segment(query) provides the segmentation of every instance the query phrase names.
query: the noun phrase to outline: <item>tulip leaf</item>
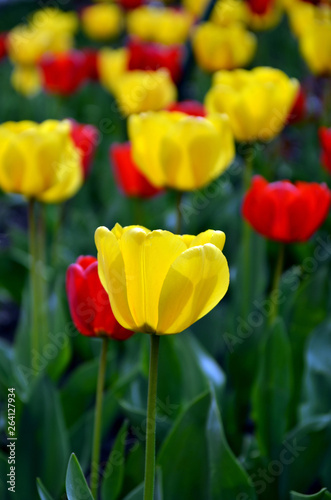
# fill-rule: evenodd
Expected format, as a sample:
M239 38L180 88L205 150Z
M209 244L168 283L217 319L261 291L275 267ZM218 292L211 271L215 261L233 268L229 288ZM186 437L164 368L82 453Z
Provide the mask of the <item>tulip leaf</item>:
M331 446L331 414L313 417L307 420L287 434L282 444L283 449L279 456L279 458L282 463L282 473L279 479L280 485L280 496L285 498L289 490L300 491L307 491L320 474L324 461Z
M259 371L253 394L253 415L257 428L257 437L262 456L274 459L278 457L278 454L287 429L287 415L291 392L292 383L291 364L291 355L289 342L283 322L278 318L272 325L262 348Z
M314 500L330 500L331 498L331 494L327 492L327 488L323 488L322 490L317 493L310 495L306 495L299 493L295 492L291 492L291 500L309 500L307 499Z
M118 498L121 491L124 477L125 447L125 443L128 429L128 422L126 421L122 426L117 436L110 454L105 468L103 472L103 478L101 490L102 492L102 498L105 500L115 500Z
M205 493L208 488L208 465L207 460L201 460L201 457L208 457L208 450L206 437L201 429L205 428L207 419L210 402L210 392L205 392L193 401L181 415L176 420L169 434L163 443L158 455L157 462L162 469L164 489L164 500L172 500L177 497L179 491L182 499L195 498L205 498Z
M241 496L247 500L256 500L256 495L253 486L249 477L238 461L228 445L225 437L220 413L214 395L211 402L206 428L208 447L210 478L210 500L232 500Z
M66 491L68 500L76 500L79 498L84 498L84 500L93 500L92 494L87 484L85 477L78 461L74 453L73 453L69 460L66 477Z
M41 500L53 500L53 499L45 487L42 482L38 477L37 480L37 488L39 496Z
M126 496L125 497L123 500L143 500L144 490L144 483L143 483L138 486Z

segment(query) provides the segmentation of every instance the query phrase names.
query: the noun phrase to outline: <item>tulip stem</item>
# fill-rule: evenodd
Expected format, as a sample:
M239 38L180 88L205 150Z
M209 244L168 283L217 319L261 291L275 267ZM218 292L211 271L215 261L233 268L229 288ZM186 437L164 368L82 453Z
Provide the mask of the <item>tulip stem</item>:
M279 246L278 256L277 259L272 288L270 298L271 303L270 318L270 324L275 320L278 314L278 306L277 291L279 288L284 265L285 245L281 243Z
M45 205L41 204L38 208L40 209L37 219L37 228L36 234L38 263L37 272L38 283L40 302L39 306L40 308L40 318L41 338L45 338L48 334L48 291L47 287L46 264L46 247L45 249L46 241L45 218Z
M242 313L246 316L249 314L251 306L251 259L252 249L251 250L252 243L252 231L250 226L243 218L243 266L242 270L243 276L243 309ZM250 147L246 155L243 176L243 192L244 196L250 186L253 170L253 147Z
M102 345L100 357L97 386L96 399L95 414L93 440L91 469L91 483L90 481L92 495L95 500L97 500L99 479L99 466L101 443L101 431L102 415L103 395L105 379L108 344L108 340L105 336L102 340Z
M39 290L37 271L38 249L37 245L35 213L35 200L30 198L28 205L28 215L29 237L30 265L30 278L31 290L32 312L31 335L31 366L36 376L38 371L39 338L39 309L40 305Z
M155 468L155 439L156 417L157 378L159 343L160 337L157 335L150 335L150 354L149 377L147 411L146 434L145 468L144 500L153 500L154 496Z
M181 191L177 191L176 196L176 232L177 234L181 234L182 228L182 216L181 207L182 193Z

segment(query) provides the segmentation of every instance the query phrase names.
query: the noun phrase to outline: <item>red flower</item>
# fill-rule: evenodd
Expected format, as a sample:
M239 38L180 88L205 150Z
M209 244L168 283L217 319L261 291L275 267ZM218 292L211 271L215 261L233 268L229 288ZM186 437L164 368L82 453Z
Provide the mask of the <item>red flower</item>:
M98 81L99 79L98 62L97 64L98 56L98 51L94 49L90 49L88 48L82 50L83 54L85 55L86 73L87 78L88 78L92 80Z
M304 92L301 87L300 87L295 101L293 105L292 109L289 115L287 123L290 124L296 123L301 121L304 119L306 112L306 96Z
M257 232L270 239L286 243L307 241L325 220L329 210L331 199L331 193L325 184L298 182L294 184L287 180L269 183L262 176L254 176L251 187L245 196L242 210L244 218L250 223Z
M123 8L128 10L136 8L141 6L146 2L143 0L117 0L118 2Z
M70 312L74 323L78 331L84 335L93 337L101 335L105 335L113 338L117 340L125 340L132 336L134 332L127 330L120 325L115 318L110 305L108 295L100 281L98 273L98 263L96 258L91 256L82 256L77 259L76 263L70 265L67 270L66 277L66 288Z
M71 137L76 147L79 151L81 155L81 162L85 180L90 172L96 148L99 138L98 130L94 126L86 124L81 124L72 119L69 119L71 126Z
M320 143L322 148L321 157L321 162L325 169L331 173L331 128L321 127L319 130L319 135Z
M188 100L184 101L171 104L168 108L169 111L177 111L188 114L188 115L205 117L206 115L206 111L204 106L200 102L193 100Z
M114 143L110 149L110 160L113 170L116 182L119 187L127 196L147 198L155 195L163 191L158 188L154 187L138 169L133 161L131 154L131 142L127 142L122 144Z
M274 3L274 0L246 0L249 7L252 12L256 14L261 15L266 14L272 7Z
M57 54L46 54L41 58L40 65L42 73L44 89L48 92L64 95L68 95L73 93L80 88L87 79L87 70L86 57L84 53L79 51L74 50L65 53Z
M167 68L174 82L178 81L181 75L183 60L183 48L178 45L166 46L162 44L143 42L135 38L134 39L130 39L128 45L129 55L128 70L156 70L160 68Z
M6 32L2 32L1 34L0 32L0 60L6 56L7 52L6 42L7 34Z

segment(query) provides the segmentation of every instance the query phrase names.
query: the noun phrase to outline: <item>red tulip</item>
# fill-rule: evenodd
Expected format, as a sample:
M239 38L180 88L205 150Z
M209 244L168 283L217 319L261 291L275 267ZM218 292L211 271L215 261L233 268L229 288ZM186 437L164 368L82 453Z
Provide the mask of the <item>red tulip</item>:
M66 288L70 312L74 323L78 331L84 335L93 337L106 335L117 340L126 340L134 333L125 329L119 324L115 318L110 305L108 295L101 284L98 273L98 263L96 258L91 256L82 256L77 259L76 263L70 265L67 270L66 277Z
M274 3L274 0L246 0L250 10L254 13L260 15L266 14L272 7Z
M156 70L160 68L167 68L174 82L178 81L180 77L183 63L183 48L178 45L167 46L160 44L143 42L136 38L131 38L128 43L129 57L128 70Z
M127 196L147 198L155 195L161 192L161 190L153 186L140 171L139 171L134 162L131 155L131 145L130 141L122 144L115 143L110 147L110 160L113 170L116 182L119 187Z
M325 169L331 173L331 128L321 127L320 126L319 133L319 138L322 149L321 156L321 162Z
M94 49L91 49L87 48L89 49L84 49L81 51L85 54L86 72L87 78L92 79L90 80L98 81L99 79L98 62L98 51Z
M7 34L6 32L2 32L1 34L0 32L0 60L6 56L7 52L6 42Z
M81 155L81 163L85 179L86 179L90 171L94 157L97 144L98 144L99 136L98 130L94 126L87 124L81 124L72 119L69 119L71 126L71 137L76 147L79 151Z
M128 10L136 8L141 6L146 2L143 0L117 0L117 1L124 9Z
M296 123L301 121L304 119L306 112L306 103L307 99L305 94L301 87L300 86L296 99L294 103L291 111L288 118L287 123L290 124Z
M178 102L170 105L168 108L169 111L177 111L188 114L188 115L205 117L206 115L206 111L204 106L200 102L193 100L185 100L187 101Z
M242 210L244 218L250 223L257 232L268 238L285 243L307 241L327 218L331 200L331 193L325 184L298 182L294 184L287 180L268 183L262 176L254 176L252 185L245 196Z
M45 54L41 59L40 64L43 80L43 86L46 92L64 95L68 95L73 93L78 90L87 79L88 75L87 74L86 57L84 53L79 51L74 50L65 53L57 54Z

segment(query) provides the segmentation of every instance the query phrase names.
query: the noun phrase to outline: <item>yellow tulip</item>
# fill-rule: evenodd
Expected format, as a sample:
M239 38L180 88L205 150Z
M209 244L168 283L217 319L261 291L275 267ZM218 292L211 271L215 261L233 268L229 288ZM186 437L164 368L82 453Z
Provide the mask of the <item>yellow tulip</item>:
M324 23L331 23L331 6L324 4L318 6L302 1L296 1L288 10L290 25L293 32L297 37L305 36L312 29L317 30L317 27L320 23L324 25Z
M209 21L198 26L195 31L193 38L193 48L198 63L204 70L212 72L222 69L233 69L247 65L253 57L256 49L256 39L255 35L249 32L240 24L236 24L225 27L220 27Z
M248 14L247 23L250 29L257 31L263 31L271 29L277 26L280 22L282 18L283 14L283 10L279 3L275 3L265 14L257 14L249 10Z
M74 195L80 187L83 181L83 176L80 161L79 153L72 142L70 134L70 124L66 122L60 122L53 120L48 120L40 124L28 121L16 122L8 122L0 125L0 188L5 192L21 194L28 198L33 198L48 203L58 203Z
M215 24L222 27L230 25L234 23L240 23L247 24L248 18L248 9L246 3L241 0L219 0L216 4L212 12L211 21Z
M208 5L208 0L183 0L182 4L185 9L193 15L200 18L203 14Z
M112 49L104 48L98 52L97 64L98 68L99 76L100 81L105 88L109 91L113 93L120 75L121 76L127 71L129 60L129 54L127 48Z
M176 101L177 91L168 71L164 69L156 71L129 71L121 75L115 83L113 91L118 103L121 112L126 115L147 111L157 111L163 109L172 103Z
M127 18L127 28L129 33L137 36L143 40L162 43L167 45L172 44L181 44L185 42L188 36L193 20L192 16L189 12L182 10L177 10L169 8L159 8L147 6L142 6L128 13Z
M300 36L299 41L300 50L304 58L312 73L323 76L326 75L331 75L331 20L324 22L316 22L312 25Z
M101 4L94 5L84 8L81 19L83 30L90 39L97 41L105 41L118 36L122 30L123 26L123 17L122 10L117 5Z
M12 85L16 91L28 97L36 95L41 89L41 78L39 68L36 66L29 66L15 65L12 72L11 77L11 81Z
M270 140L279 134L285 125L299 88L299 81L290 78L280 70L266 67L259 67L250 71L244 70L237 70L232 72L222 71L215 74L212 88L208 92L205 99L205 106L209 112L226 113L229 117L234 136L239 141Z
M108 295L115 317L122 326L133 331L159 335L179 333L204 316L215 307L224 296L229 286L229 270L226 258L222 252L226 238L223 232L209 230L196 236L186 235L182 236L161 230L153 231L137 226L122 227L117 224L111 231L104 227L100 227L96 230L95 239L98 252L98 261L99 277Z
M158 113L148 113L131 116L129 122L129 135L132 145L133 158L141 172L157 187L168 187L184 191L197 189L206 185L219 176L230 164L235 156L234 143L228 119L225 115L215 115L205 118L189 116L178 112L163 111Z

